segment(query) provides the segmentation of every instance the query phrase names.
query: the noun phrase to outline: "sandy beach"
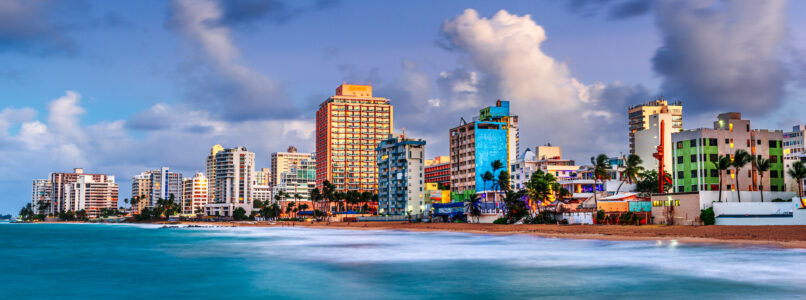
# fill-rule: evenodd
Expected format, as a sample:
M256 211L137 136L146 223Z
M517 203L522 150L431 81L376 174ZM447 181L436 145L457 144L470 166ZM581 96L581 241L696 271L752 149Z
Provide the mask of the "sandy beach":
M684 243L732 244L746 246L764 246L806 249L806 226L673 226L655 225L631 226L607 225L603 226L591 225L510 225L455 223L415 223L399 222L317 223L296 222L293 226L315 228L361 230L402 230L423 232L434 231L461 232L479 234L522 234L553 238L613 240L673 240ZM260 222L174 222L170 224L179 224L209 226L248 226L257 227L280 226L292 226L290 222L271 224Z

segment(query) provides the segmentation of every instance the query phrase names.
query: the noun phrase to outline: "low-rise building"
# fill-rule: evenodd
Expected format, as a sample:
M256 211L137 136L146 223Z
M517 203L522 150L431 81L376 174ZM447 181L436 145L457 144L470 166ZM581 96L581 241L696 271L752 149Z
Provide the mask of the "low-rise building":
M418 215L422 213L425 207L424 192L424 155L426 142L421 139L411 139L402 135L397 137L391 136L380 143L376 149L378 173L378 205L379 213L393 215L403 215L407 214Z

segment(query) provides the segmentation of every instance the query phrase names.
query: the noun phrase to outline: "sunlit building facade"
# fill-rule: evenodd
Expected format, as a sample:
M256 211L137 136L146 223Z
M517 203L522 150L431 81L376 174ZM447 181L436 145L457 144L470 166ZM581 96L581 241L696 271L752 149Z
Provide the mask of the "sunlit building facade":
M208 204L208 181L204 173L197 172L194 177L183 179L183 192L181 208L181 214L186 215L190 215L203 214L205 209L206 204Z

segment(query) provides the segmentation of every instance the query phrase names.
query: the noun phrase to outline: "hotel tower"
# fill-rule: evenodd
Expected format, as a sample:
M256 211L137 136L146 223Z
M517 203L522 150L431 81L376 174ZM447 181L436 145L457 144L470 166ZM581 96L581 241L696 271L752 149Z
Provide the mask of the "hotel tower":
M392 133L393 123L393 108L388 99L380 97L373 97L371 85L355 85L343 84L338 87L334 96L329 97L321 104L316 114L316 184L320 189L324 180L329 180L339 192L348 190L377 192L377 171L375 149L379 143L387 138Z

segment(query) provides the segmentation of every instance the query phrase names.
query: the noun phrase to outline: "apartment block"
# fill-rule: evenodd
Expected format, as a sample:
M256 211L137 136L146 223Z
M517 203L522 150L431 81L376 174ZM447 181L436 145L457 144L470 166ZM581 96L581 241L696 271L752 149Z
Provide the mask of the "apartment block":
M206 159L206 167L205 174L208 181L208 202L211 203L215 202L216 195L215 191L216 161L216 155L225 149L219 144L212 146L210 151L210 155Z
M426 141L419 139L406 138L404 134L396 137L392 136L381 142L376 149L378 173L378 212L382 214L397 215L418 215L423 212L425 203L424 194L424 158Z
M649 116L661 114L669 114L671 121L670 125L672 130L667 132L672 133L682 131L682 115L683 107L682 102L677 101L670 104L668 100L660 98L638 105L632 106L628 108L629 127L630 149L630 154L636 154L636 133L643 130L652 128L652 120ZM642 157L642 159L646 161L650 158Z
M205 207L208 203L208 181L203 172L197 172L192 178L184 178L183 183L183 193L181 205L181 215L190 215L203 214L205 211Z
M438 156L433 159L429 159L425 161L425 183L436 183L445 187L450 187L450 156Z
M218 151L215 155L215 166L214 199L210 201L206 206L207 215L216 216L231 217L235 209L243 208L248 216L253 208L253 198L254 160L255 156L253 152L248 151L246 147L240 146L235 148L228 148Z
M116 209L118 206L118 184L115 183L114 176L97 176L90 174L82 174L77 176L76 181L64 185L64 203L63 207L65 211L74 211L85 210L89 218L98 218L102 209Z

